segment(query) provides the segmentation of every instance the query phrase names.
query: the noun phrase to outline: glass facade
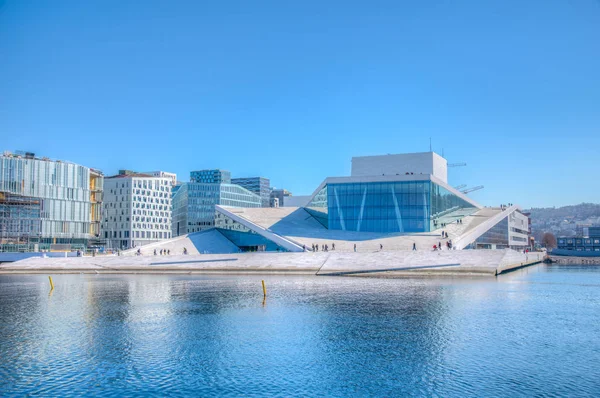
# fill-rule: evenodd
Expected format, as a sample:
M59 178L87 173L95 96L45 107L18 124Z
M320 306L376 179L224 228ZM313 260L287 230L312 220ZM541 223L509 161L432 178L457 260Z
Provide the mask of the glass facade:
M570 250L579 251L591 251L600 252L600 237L597 231L592 237L592 233L589 233L589 236L585 237L580 236L576 237L559 237L557 240L557 245L558 249Z
M250 177L246 178L235 178L231 180L232 184L238 185L261 197L261 203L262 207L270 207L270 193L271 195L270 181L268 178L260 177Z
M218 212L215 215L215 228L233 243L240 248L241 251L288 251L275 243L274 243L234 220Z
M348 183L336 183L328 184L317 193L305 208L312 215L322 224L329 229L389 233L428 232L435 229L442 223L449 223L477 211L476 207L435 183L426 180L422 181Z
M190 182L201 183L220 184L222 183L231 184L231 174L229 171L217 169L213 169L209 170L192 171L190 174Z
M475 240L468 248L486 249L490 249L494 248L499 249L508 248L510 244L509 241L509 231L508 218L504 218L503 220L498 223L489 230Z
M0 159L0 250L11 251L59 250L73 249L85 249L90 239L97 239L99 234L103 181L102 174L89 168L75 164L42 158L35 158L32 153L25 156L5 154Z
M176 236L199 231L214 227L215 219L215 205L250 208L261 207L261 198L257 195L237 185L231 184L220 184L198 183L191 182L185 184L177 191L173 197L173 223L172 227L173 235Z

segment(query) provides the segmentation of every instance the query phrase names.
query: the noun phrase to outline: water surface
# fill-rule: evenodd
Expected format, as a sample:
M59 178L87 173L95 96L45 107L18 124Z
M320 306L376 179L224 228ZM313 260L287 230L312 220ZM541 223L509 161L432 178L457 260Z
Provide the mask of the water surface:
M390 279L288 276L54 275L55 289L50 295L47 276L0 276L0 396L33 394L47 396L177 396L389 396L410 395L433 396L599 396L600 388L600 266L548 266L540 265L496 278ZM261 278L266 280L269 298L263 304Z

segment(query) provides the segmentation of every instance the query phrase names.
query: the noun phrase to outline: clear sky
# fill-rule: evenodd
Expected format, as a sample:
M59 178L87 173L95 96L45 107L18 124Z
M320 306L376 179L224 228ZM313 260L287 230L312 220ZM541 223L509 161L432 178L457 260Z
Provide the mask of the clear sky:
M600 152L600 0L558 0L284 1L248 1L0 0L0 150L30 150L42 156L68 160L115 174L119 168L173 171L186 181L191 170L222 167L238 177L259 175L271 178L273 186L309 195L326 176L349 175L351 156L428 151L431 136L434 150L453 162L466 162L469 166L450 169L450 184L484 185L486 189L470 194L483 204L518 203L525 207L600 202L599 164Z

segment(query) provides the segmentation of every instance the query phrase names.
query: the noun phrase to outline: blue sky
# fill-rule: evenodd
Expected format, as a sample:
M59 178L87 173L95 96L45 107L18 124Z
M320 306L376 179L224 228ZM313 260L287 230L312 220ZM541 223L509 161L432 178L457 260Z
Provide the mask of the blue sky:
M297 194L310 194L326 176L349 175L351 156L428 151L431 136L434 150L445 155L450 162L466 162L469 166L450 169L450 184L484 185L486 189L470 194L485 205L513 202L528 207L600 202L600 185L596 180L600 150L600 0L464 1L436 0L412 1L215 1L59 1L0 0L0 150L29 150L48 157L69 160L114 174L119 168L174 171L186 181L192 169L227 168L235 176L267 176L274 186L286 188Z

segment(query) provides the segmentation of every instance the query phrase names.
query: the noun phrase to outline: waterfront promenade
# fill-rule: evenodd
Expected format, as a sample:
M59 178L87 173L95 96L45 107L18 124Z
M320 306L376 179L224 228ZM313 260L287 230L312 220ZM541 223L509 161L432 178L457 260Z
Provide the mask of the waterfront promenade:
M509 249L501 250L427 251L402 251L346 252L258 253L215 254L199 255L177 255L111 256L56 258L31 258L11 263L0 264L0 273L266 273L288 273L322 275L399 276L405 274L416 275L495 275L543 261L543 253L521 253Z

